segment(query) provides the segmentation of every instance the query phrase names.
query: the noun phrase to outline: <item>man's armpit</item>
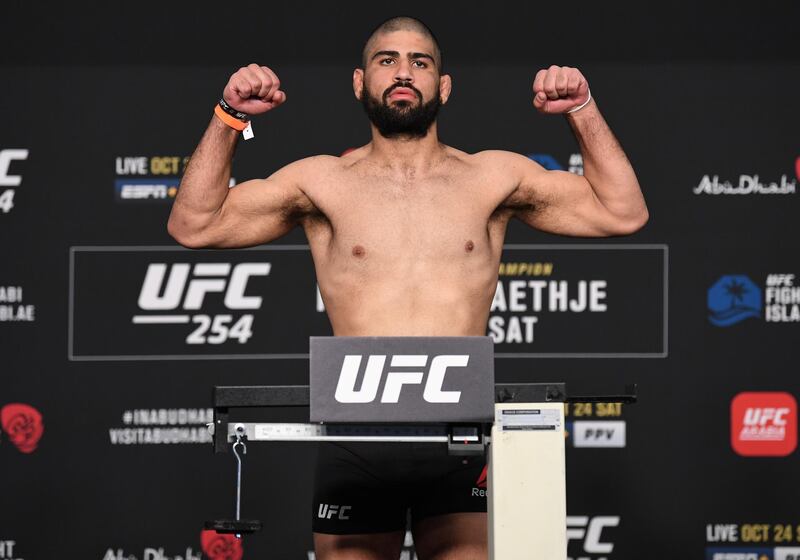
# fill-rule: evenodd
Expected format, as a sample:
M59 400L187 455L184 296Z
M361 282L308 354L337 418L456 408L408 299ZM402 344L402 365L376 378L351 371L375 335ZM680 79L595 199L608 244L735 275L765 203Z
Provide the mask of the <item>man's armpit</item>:
M539 212L549 205L547 200L535 186L528 184L520 184L504 202L503 207L509 209L516 215L524 214L525 215L532 215Z

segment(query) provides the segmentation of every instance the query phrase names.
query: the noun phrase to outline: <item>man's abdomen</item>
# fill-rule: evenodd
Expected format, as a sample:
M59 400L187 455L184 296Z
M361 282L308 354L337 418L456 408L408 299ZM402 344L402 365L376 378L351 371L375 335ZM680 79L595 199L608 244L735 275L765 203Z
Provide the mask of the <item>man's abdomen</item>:
M496 286L496 269L492 269L493 277L488 277L484 268L483 278L446 275L433 275L425 280L393 277L389 275L369 281L354 282L349 285L326 286L324 280L320 278L320 287L335 336L485 336L489 310Z

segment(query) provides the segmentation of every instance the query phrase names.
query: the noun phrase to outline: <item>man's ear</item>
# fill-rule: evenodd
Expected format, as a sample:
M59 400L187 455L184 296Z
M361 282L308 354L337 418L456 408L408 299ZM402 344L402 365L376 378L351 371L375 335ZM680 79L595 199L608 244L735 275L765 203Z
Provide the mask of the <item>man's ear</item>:
M360 68L356 68L353 72L353 88L355 96L360 101L363 87L364 79L364 71Z
M445 74L440 76L440 100L443 105L446 104L447 100L448 100L452 90L452 80L450 75Z

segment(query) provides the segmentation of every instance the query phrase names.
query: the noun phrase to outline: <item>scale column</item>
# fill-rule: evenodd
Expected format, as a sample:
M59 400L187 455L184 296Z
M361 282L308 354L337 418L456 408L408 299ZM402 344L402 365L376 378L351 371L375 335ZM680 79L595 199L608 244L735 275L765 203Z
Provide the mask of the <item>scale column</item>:
M495 404L495 422L492 428L489 449L488 492L489 551L491 560L565 560L567 556L564 410L564 402L532 403L514 403Z

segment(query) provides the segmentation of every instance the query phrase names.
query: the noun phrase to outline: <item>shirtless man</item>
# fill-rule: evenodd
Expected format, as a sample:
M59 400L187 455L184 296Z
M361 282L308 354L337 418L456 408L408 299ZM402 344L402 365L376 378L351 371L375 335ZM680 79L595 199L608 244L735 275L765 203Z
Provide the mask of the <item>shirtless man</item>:
M469 154L438 142L436 116L439 106L447 102L452 86L450 76L442 73L440 49L430 30L416 19L399 17L379 25L364 47L362 67L353 71L354 94L363 104L371 122L372 142L341 157L321 155L291 163L265 179L254 179L228 189L232 157L239 134L221 118L213 117L188 166L170 216L168 231L180 244L193 248L228 248L254 246L275 240L300 224L308 239L321 292L335 336L484 336L496 285L505 232L510 218L517 218L536 229L563 235L595 237L632 234L645 224L649 215L633 169L591 97L586 79L576 68L552 66L535 74L532 105L542 113L565 115L581 146L585 175L546 170L523 155L495 150ZM379 481L409 470L400 454L361 458L347 449L320 454L327 467L318 475L316 498L320 503L346 504L361 497L369 514L336 526L314 517L314 539L318 559L397 559L402 545L406 516L390 502L411 496L393 478L385 495ZM446 494L451 486L473 486L483 466L477 462L467 468L445 467L419 495L433 495L432 503L410 504L416 551L422 560L469 560L487 557L486 504L466 504ZM253 116L270 111L287 101L278 78L268 67L251 64L233 73L222 95L229 108Z

